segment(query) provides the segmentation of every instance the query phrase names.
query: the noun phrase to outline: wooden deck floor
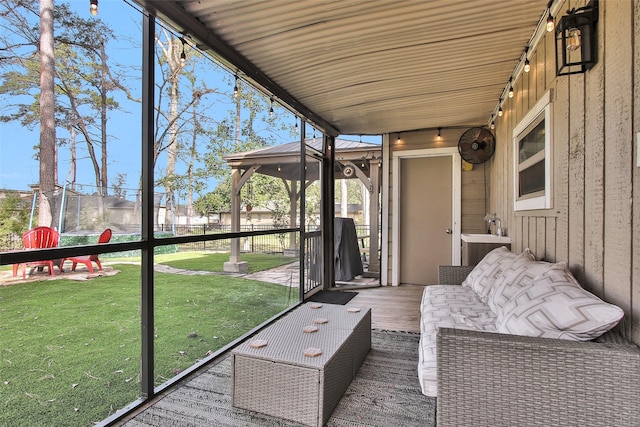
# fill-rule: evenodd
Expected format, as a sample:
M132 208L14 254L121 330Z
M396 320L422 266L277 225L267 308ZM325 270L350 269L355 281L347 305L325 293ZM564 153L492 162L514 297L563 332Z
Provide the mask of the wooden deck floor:
M416 285L403 285L396 287L387 286L382 287L357 290L358 294L347 305L367 306L371 308L372 312L372 328L376 329L397 331L420 332L419 327L420 313L419 308L424 286Z

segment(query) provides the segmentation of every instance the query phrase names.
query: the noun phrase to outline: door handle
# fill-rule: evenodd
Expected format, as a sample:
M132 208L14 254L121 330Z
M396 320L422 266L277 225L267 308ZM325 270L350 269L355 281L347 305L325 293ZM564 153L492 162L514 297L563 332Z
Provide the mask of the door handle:
M448 234L452 234L453 232L453 230L449 228L445 230L445 233Z

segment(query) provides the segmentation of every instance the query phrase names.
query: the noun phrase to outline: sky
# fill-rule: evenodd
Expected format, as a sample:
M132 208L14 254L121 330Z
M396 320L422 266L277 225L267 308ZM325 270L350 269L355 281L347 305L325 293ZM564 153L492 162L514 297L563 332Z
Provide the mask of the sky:
M109 113L108 134L108 144L109 160L108 169L110 184L114 183L117 173L126 174L125 188L136 189L141 161L141 149L140 104L126 100L121 94L118 99L124 111L113 111ZM39 140L39 128L28 129L16 122L0 123L0 189L28 190L30 184L36 184L39 180L39 163L34 159L35 147ZM118 36L116 41L109 42L108 53L111 60L128 67L140 67L141 56L140 13L127 3L121 0L100 0L99 5L99 13L97 17L107 24ZM91 192L91 185L95 184L95 176L85 150L78 153L79 161L76 182L85 185L82 191ZM205 73L209 87L226 88L229 84L232 73L212 64ZM58 153L58 177L61 184L71 180L69 150L61 148ZM69 0L65 2L80 16L87 19L91 18L88 0ZM346 139L380 143L380 137L340 136ZM16 98L9 99L7 95L0 94L0 111L5 112L2 107L16 103ZM139 83L129 81L127 85L140 97ZM63 129L57 128L57 138L69 138L69 133ZM282 143L290 142L295 139L288 135L283 135ZM178 173L185 169L184 164L178 164ZM215 181L209 181L209 187L215 187ZM85 147L79 138L78 147ZM294 122L295 118L292 113L289 121ZM307 135L312 135L314 131L307 130ZM62 4L60 0L55 0L55 4ZM221 106L227 111L229 106Z

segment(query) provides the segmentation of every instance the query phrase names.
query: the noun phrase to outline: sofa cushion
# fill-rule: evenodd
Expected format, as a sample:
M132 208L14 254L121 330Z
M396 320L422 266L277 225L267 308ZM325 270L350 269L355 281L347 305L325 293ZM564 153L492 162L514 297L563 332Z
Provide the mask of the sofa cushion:
M562 263L554 264L542 261L535 261L533 256L527 248L513 260L511 264L506 267L496 281L488 297L487 303L493 312L498 315L508 301L523 288L527 286L537 277L556 265L565 268L566 264Z
M423 394L434 397L437 395L437 375L436 342L438 328L444 327L492 332L496 332L496 316L471 288L454 285L433 285L425 287L421 304L421 319L420 326L421 332L419 354L418 374Z
M476 265L463 282L462 286L472 288L484 303L486 302L489 294L496 280L500 275L504 268L510 264L517 255L503 246L493 250L483 257L483 259Z
M504 307L498 317L497 325L499 332L529 336L585 341L595 339L615 326L622 319L624 312L619 307L605 302L582 288L567 269L556 266L543 273L528 286L516 294Z

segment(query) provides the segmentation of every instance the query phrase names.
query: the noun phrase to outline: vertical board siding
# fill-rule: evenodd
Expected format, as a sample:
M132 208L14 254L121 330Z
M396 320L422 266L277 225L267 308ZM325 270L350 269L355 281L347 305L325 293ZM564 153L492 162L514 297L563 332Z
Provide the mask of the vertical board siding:
M635 41L640 41L640 0L630 1L601 1L597 34L598 40L598 64L585 74L555 77L555 44L553 34L547 34L530 56L532 71L515 80L516 96L504 102L504 117L496 119L497 155L490 163L489 210L499 215L512 238L512 249L519 252L528 247L538 258L553 262L566 260L575 276L585 287L604 299L625 309L625 319L618 329L640 345L640 234L640 208L634 209L633 200L640 200L640 168L635 166L634 133L640 131L640 113L634 101L640 98L640 49ZM548 210L514 212L513 207L513 160L512 131L539 98L551 88L553 105L553 208ZM585 6L589 0L565 1L560 9L563 15L569 8Z
M568 261L568 241L569 237L568 228L569 219L568 200L568 145L567 140L569 132L568 127L569 106L567 102L569 94L568 87L568 78L560 78L555 81L553 117L553 190L553 208L558 215L556 225L557 244L556 247L556 257L560 260Z
M604 117L604 67L602 59L585 76L585 190L585 200L584 204L585 214L585 238L584 279L583 286L600 297L604 297L604 279L603 275L604 261L604 215L604 152L605 148ZM604 34L604 19L599 19L597 33ZM604 44L603 37L598 37L598 51L602 53Z
M640 320L640 213L640 207L634 207L633 212L632 243L633 241L632 252L632 317L632 339L636 342L640 342L640 328L638 324ZM636 146L640 143L639 139L637 135L640 130L640 109L635 100L640 99L640 80L640 43L634 43L633 59L634 67L634 114L633 119L635 135L633 139ZM640 2L635 0L634 5L634 26L633 24L634 33L633 40L640 40ZM635 201L640 200L640 167L635 166L633 170L633 197ZM633 157L634 161L634 166L640 164L640 152L636 151Z
M626 313L630 314L631 239L631 170L632 154L630 141L632 140L632 62L632 3L624 1L604 2L604 25L606 32L604 40L605 94L606 107L605 112L605 191L604 292L605 299L620 305ZM625 324L625 328L631 325Z
M584 134L584 106L585 102L584 89L584 74L569 75L569 99L571 100L569 112L569 131L568 208L567 217L570 219L568 223L568 265L578 281L583 282L584 278L584 218L585 214L584 195L585 180L584 169L584 151L585 147Z

